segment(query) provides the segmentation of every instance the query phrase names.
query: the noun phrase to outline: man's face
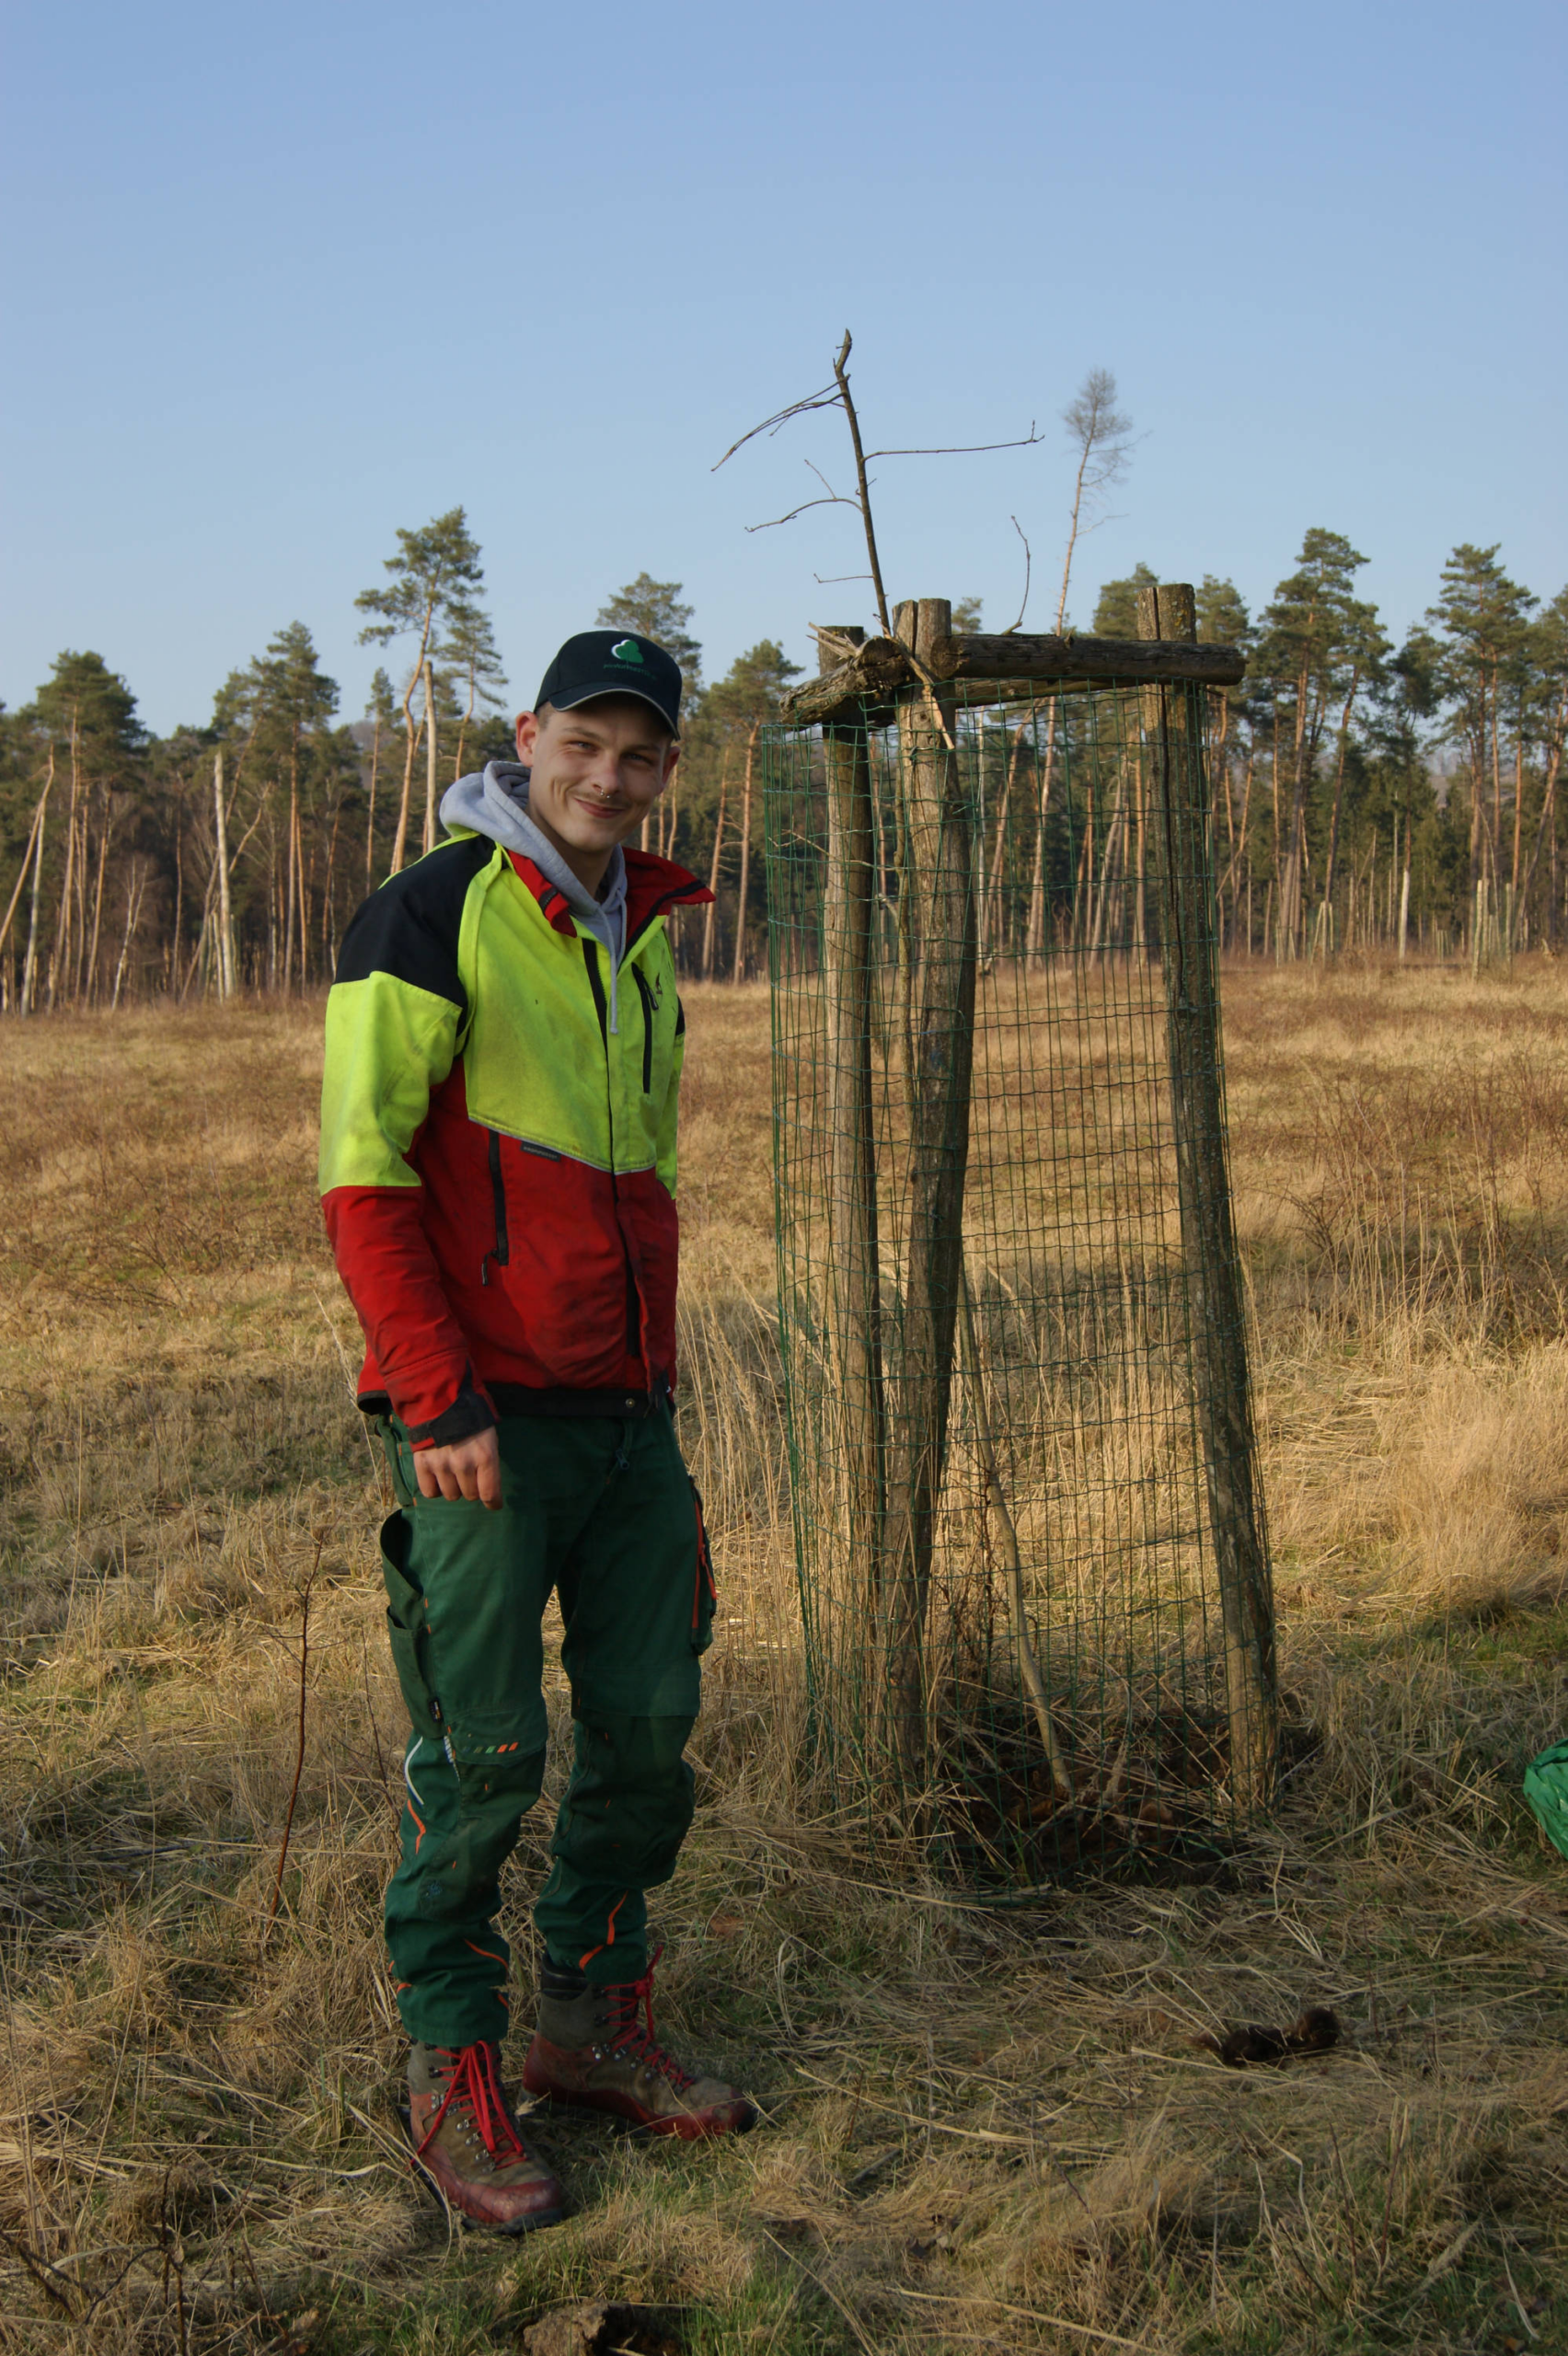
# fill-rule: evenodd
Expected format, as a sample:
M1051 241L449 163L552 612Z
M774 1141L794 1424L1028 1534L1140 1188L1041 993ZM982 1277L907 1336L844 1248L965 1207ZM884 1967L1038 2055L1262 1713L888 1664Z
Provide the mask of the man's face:
M679 752L650 706L635 698L605 697L568 711L524 712L516 722L518 757L531 768L528 811L588 889L597 889L614 848L635 834L674 772Z

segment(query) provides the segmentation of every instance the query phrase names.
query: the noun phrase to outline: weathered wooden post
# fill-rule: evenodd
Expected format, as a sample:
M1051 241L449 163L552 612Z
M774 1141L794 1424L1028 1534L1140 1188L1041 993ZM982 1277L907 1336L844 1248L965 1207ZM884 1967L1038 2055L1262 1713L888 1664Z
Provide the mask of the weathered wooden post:
M864 1629L875 1632L882 1588L882 1532L886 1473L876 1164L872 1089L872 995L877 890L876 847L868 730L859 716L833 720L823 727L828 833L823 931L826 1018L830 1282L833 1356L842 1414L848 1580L868 1598ZM833 633L841 641L859 646L865 633L857 627ZM825 672L843 658L822 646L818 667ZM861 1675L875 1668L868 1656Z
M1264 1802L1272 1782L1277 1738L1277 1687L1271 1576L1262 1533L1245 1329L1228 1183L1224 1113L1200 689L1184 682L1143 690L1144 723L1154 752L1154 827L1160 849L1161 949L1166 999L1171 1114L1198 1418L1204 1456L1209 1521L1225 1638L1225 1673L1233 1789L1250 1807ZM1191 643L1196 639L1193 591L1186 584L1163 584L1137 594L1140 639Z
M963 1257L963 1217L969 1140L976 963L976 913L972 829L956 754L955 701L928 684L932 667L951 639L951 606L946 599L926 599L898 606L894 631L926 675L898 697L899 763L905 847L899 915L905 940L907 1150L906 1238L903 1309L901 1408L890 1453L884 1538L886 1686L898 1758L907 1789L917 1788L923 1773L926 1703L926 1636L936 1514L945 1465Z

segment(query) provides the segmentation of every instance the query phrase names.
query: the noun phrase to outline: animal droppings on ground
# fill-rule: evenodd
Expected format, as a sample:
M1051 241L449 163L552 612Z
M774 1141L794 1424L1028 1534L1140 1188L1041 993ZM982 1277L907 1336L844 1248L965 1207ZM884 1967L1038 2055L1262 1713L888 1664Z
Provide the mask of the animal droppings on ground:
M1275 2065L1299 2055L1324 2052L1339 2045L1343 2032L1335 2013L1325 2007L1308 2007L1289 2028L1278 2030L1251 2024L1231 2027L1222 2038L1208 2032L1194 2040L1200 2049L1211 2052L1228 2067L1242 2068L1260 2064Z
M591 2300L556 2308L525 2329L519 2344L528 2356L681 2356L680 2343L644 2307Z

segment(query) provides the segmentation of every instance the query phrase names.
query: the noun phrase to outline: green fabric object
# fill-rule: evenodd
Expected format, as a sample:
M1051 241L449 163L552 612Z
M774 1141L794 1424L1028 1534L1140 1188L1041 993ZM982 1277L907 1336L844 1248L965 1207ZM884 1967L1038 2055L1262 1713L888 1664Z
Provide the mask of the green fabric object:
M405 1433L389 1420L381 1428L399 1507L382 1527L382 1551L392 1650L410 1719L401 1861L386 1893L386 1929L402 2018L413 2040L447 2047L504 2037L510 1946L496 1926L500 1872L543 1784L548 1719L541 1692L542 1615L552 1588L559 1593L574 1724L574 1762L551 1842L552 1865L536 1902L536 1922L553 1961L581 1966L598 1982L640 1977L647 1959L645 1890L671 1875L693 1811L693 1775L681 1756L699 1703L700 1654L710 1641L714 1599L691 1485L667 1415L640 1419L503 1417L498 1425L503 1508L420 1496Z
M1523 1779L1524 1796L1544 1831L1558 1850L1568 1857L1568 1741L1561 1741L1544 1750L1526 1768Z

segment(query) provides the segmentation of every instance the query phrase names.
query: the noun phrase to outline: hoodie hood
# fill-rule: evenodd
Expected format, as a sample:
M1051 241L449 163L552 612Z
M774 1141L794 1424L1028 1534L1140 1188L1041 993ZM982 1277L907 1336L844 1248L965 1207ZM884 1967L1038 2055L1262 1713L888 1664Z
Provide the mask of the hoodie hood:
M447 790L440 806L441 822L448 829L461 827L496 842L505 850L525 857L562 895L576 920L605 947L612 969L607 1027L613 1034L618 1031L617 986L626 939L627 868L621 847L615 847L598 897L589 892L527 812L530 769L520 762L490 761L482 772L463 776Z

